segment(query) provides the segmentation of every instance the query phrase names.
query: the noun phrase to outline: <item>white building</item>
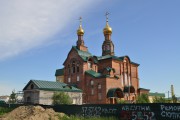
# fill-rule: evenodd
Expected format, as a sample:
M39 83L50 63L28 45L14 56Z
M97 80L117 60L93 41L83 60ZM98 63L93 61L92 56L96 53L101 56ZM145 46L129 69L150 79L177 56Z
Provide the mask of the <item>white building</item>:
M9 100L9 96L0 96L0 101L5 101L7 103Z
M51 105L53 101L52 102L52 97L54 93L59 91L64 92L69 95L73 102L73 104L82 104L82 90L79 89L75 87L67 85L67 84L60 82L49 81L39 80L30 80L26 86L25 86L23 90L24 94L24 101L25 103L38 104Z

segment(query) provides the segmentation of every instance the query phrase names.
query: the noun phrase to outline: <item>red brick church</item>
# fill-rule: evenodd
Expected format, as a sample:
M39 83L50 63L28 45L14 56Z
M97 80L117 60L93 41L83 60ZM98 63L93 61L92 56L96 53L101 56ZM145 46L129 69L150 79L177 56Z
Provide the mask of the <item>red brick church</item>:
M107 18L105 27L103 30L104 37L104 41L102 44L102 56L96 56L91 54L88 49L85 45L83 37L84 31L82 27L81 22L77 32L78 39L76 43L76 46L72 46L72 47L68 54L66 59L63 64L64 68L56 70L56 81L64 82L65 83L76 87L83 90L83 103L88 104L109 104L107 103L113 104L117 102L117 100L124 100L130 102L134 102L139 94L143 92L148 92L148 89L139 88L139 84L138 69L139 64L134 62L127 56L121 56L119 57L114 55L114 49L115 47L111 38L112 33L112 29L108 23L108 18Z

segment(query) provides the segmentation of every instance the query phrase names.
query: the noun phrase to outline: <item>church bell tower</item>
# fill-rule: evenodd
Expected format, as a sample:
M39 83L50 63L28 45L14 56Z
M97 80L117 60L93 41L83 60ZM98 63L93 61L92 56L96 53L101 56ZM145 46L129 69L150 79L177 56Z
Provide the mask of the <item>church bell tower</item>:
M83 34L84 36L84 31L82 27L82 19L80 16L79 21L80 19L80 24L78 30L77 31L78 39L76 43L76 45L78 49L83 51L87 51L87 47L85 46L84 45Z
M102 56L109 55L114 55L114 45L111 39L112 29L109 25L108 22L108 17L109 13L107 11L106 16L106 25L104 29L103 30L103 34L104 32L105 39L102 46Z

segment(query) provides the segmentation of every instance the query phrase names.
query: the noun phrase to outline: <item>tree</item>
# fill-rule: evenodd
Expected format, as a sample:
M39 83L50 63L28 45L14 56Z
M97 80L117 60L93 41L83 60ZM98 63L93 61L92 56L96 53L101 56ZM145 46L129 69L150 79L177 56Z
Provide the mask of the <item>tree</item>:
M16 90L12 91L12 92L9 99L9 103L16 103L17 99L17 97L15 91Z
M177 98L174 94L172 97L172 101L173 103L177 103Z
M166 98L160 97L155 96L153 99L153 103L168 103L168 100L164 99Z
M136 102L137 103L149 103L150 101L149 102L148 94L142 94L138 96Z
M72 104L72 100L69 96L69 95L63 92L54 92L54 94L52 98L53 102L54 105L61 104Z

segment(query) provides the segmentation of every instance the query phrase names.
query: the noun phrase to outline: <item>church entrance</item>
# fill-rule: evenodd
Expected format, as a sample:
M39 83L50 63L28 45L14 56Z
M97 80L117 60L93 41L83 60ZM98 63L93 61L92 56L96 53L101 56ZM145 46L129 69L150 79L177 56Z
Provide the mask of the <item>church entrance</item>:
M111 88L113 89L109 89L107 94L108 102L111 104L117 104L118 100L119 99L124 98L124 94L122 90L119 88Z

